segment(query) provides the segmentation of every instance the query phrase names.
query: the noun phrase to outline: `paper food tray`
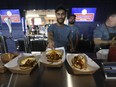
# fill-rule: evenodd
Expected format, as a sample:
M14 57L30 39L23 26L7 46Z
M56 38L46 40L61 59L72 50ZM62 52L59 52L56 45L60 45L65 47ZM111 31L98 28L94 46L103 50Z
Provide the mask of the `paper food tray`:
M85 54L81 54L84 55L85 55L87 59L87 69L80 69L76 68L73 66L71 61L74 57L75 56L80 55L78 54L67 54L67 58L66 58L68 63L72 69L75 75L76 74L92 74L98 70L100 68L99 65L98 65L90 58Z
M35 56L33 55L28 53L25 53L21 54L9 62L4 65L5 67L9 69L9 71L11 71L13 73L28 74L30 74L30 73L32 70L37 64L37 62L32 68L21 70L23 69L20 69L18 62L19 60L25 57L30 56Z
M61 48L54 48L57 50L62 50L63 52L62 58L61 61L57 62L53 62L53 63L47 61L46 53L48 50L52 50L50 49L48 49L44 52L42 52L42 55L39 61L45 65L45 66L50 67L61 67L63 63L65 60L65 51L64 47L59 47Z
M104 59L102 60L107 61L109 49L102 49L100 50L96 53L97 57L97 59Z
M0 73L5 73L7 69L5 68L3 63L2 62L0 58Z
M7 71L7 68L4 66L5 64L2 62L1 58L0 58L0 73L5 73ZM18 53L11 53L11 54L14 54L14 56L18 56L19 55ZM2 56L2 54L0 54L0 57ZM7 53L3 53L3 54L7 54ZM7 57L7 56L4 56L4 57ZM12 59L8 61L11 61ZM15 57L13 58L14 59ZM9 54L10 54L10 53Z

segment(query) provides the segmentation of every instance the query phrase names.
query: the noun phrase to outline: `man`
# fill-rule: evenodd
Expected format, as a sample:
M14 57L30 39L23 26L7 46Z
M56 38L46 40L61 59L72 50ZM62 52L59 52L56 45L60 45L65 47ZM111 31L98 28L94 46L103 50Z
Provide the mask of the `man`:
M110 44L111 44L112 41L111 41L113 37L116 37L116 13L112 13L114 14L110 14L107 19L106 22L101 25L94 30L94 39L95 47L95 51L97 51L102 48L104 49L108 49Z
M71 31L72 35L71 33L72 37L73 46L74 50L73 48L72 51L76 51L77 46L78 44L79 32L79 28L75 25L75 21L76 17L75 15L70 15L68 20Z
M71 44L71 39L70 38L71 34L71 30L70 30L69 26L68 26L64 24L64 19L65 21L67 11L66 10L64 7L60 6L61 7L56 8L55 13L57 21L57 23L51 25L48 29L48 47L52 49L54 49L56 47L64 47L66 51L67 50L67 46L70 42Z

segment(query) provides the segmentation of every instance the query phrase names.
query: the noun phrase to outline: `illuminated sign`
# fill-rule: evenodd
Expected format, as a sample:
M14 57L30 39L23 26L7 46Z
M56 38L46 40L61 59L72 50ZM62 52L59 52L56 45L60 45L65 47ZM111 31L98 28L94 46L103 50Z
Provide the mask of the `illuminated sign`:
M20 19L20 13L18 9L14 9L10 10L11 9L7 10L9 9L5 10L0 10L1 19L3 23L5 23L4 18L8 17L9 18L10 18L12 23L20 23L21 22Z
M94 19L96 12L96 8L72 8L72 14L75 14L76 16L76 22L93 22L94 20Z

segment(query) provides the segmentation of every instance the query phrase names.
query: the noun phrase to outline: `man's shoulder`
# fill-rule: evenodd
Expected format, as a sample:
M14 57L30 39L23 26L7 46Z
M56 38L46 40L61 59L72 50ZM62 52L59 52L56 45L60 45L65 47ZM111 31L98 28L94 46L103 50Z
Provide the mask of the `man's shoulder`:
M105 24L103 23L99 25L99 27L104 28L105 28Z
M95 28L95 30L99 30L103 31L106 30L105 24L101 24Z
M51 24L50 27L52 27L56 26L56 24Z
M80 29L78 26L74 25L73 26L69 26L70 28L76 31L79 31Z
M51 24L48 28L48 30L54 29L56 26L57 28L56 24Z

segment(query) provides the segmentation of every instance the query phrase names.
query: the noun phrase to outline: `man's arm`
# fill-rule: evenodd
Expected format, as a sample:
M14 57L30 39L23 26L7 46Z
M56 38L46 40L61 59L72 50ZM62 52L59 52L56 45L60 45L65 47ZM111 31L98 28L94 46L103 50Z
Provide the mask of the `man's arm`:
M104 31L102 28L104 27L100 26L98 28L97 26L95 30L94 31L94 41L95 45L105 44L106 45L111 44L112 41L110 40L102 40L103 34L103 32L107 32L108 31Z
M76 42L74 48L76 50L78 43L79 35L78 31L76 34Z
M70 52L74 52L74 48L72 39L70 37L69 40Z
M101 40L101 38L94 38L94 41L95 45L104 44L111 44L112 41L111 40L107 41Z
M72 34L70 30L70 33L68 37L69 41L70 52L74 52L74 48L72 38Z
M54 49L54 44L53 33L52 32L48 32L48 46L46 46L52 49Z

